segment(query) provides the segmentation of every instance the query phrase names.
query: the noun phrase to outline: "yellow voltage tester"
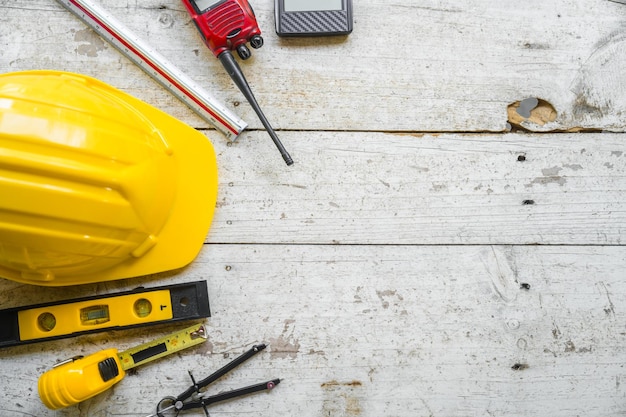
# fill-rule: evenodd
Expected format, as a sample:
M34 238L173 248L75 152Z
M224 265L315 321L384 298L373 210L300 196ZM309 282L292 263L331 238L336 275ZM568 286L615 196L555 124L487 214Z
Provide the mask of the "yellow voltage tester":
M103 392L124 378L126 370L176 352L199 344L207 340L205 325L196 325L156 340L119 353L115 348L100 351L85 357L79 356L59 363L40 377L38 384L39 395L44 405L51 409L58 409L70 406L81 402Z

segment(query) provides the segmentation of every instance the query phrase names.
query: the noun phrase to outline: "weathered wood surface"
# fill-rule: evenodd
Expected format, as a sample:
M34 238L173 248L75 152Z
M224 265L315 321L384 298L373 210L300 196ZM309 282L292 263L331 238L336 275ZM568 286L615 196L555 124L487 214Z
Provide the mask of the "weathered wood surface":
M623 247L524 246L364 246L357 249L347 245L209 245L189 268L175 276L171 275L71 288L71 296L108 292L113 288L202 279L208 280L213 312L208 345L139 369L106 394L76 407L53 413L39 405L35 388L38 375L53 362L74 354L86 354L114 345L124 349L151 339L147 330L97 335L0 351L0 373L3 387L2 416L144 416L150 412L155 401L166 395L180 393L189 385L187 370L202 378L227 361L255 342L268 341L269 350L232 373L213 390L233 388L279 376L285 380L271 393L216 406L212 415L392 416L480 416L495 415L622 416L625 410L624 361L626 283L623 272L626 265ZM1 304L62 299L68 296L68 289L37 291L4 280Z
M348 38L279 40L273 32L273 1L252 0L267 43L241 66L263 108L297 163L287 169L248 105L201 41L178 0L104 0L99 3L251 124L232 145L53 0L0 0L0 73L32 69L70 70L94 76L146 101L205 131L217 150L221 185L214 222L200 255L188 268L155 276L66 288L38 288L0 279L0 308L206 278L211 296L210 340L206 345L141 368L105 394L66 410L48 411L39 401L36 387L38 376L58 360L111 347L128 348L176 329L168 327L99 334L54 342L0 350L0 416L78 417L147 416L159 398L180 392L189 385L187 370L203 378L254 343L267 342L270 348L214 386L213 393L280 376L284 381L275 391L215 406L211 415L288 415L308 417L394 416L621 416L626 414L626 248L626 145L626 6L605 0L498 2L484 0L391 2L364 0L355 3L355 30ZM520 115L513 104L532 97L543 100L528 118Z
M543 126L530 123L528 129L539 130L590 128L622 131L626 104L623 87L626 82L626 36L624 30L626 7L608 0L551 1L531 0L520 3L473 0L458 2L435 0L399 2L363 0L355 4L355 32L346 38L309 40L278 39L273 32L273 1L265 0L253 2L267 44L242 66L256 95L276 129L384 131L506 131L508 104L534 96L551 103L557 111L556 120ZM0 22L0 71L48 68L75 71L92 75L145 100L196 126L204 126L203 122L53 0L2 0ZM248 104L235 105L244 100L216 60L201 41L181 4L174 0L112 0L100 2L112 14L244 118L253 127L261 126Z
M262 145L268 141L264 132L255 132L250 139L228 146L216 143L222 167L218 209L208 239L209 243L233 243L253 241L264 243L381 244L622 244L626 230L626 159L624 134L592 133L578 134L428 135L361 133L284 132L282 136L291 147L296 163L292 169L279 169L280 158L274 149Z

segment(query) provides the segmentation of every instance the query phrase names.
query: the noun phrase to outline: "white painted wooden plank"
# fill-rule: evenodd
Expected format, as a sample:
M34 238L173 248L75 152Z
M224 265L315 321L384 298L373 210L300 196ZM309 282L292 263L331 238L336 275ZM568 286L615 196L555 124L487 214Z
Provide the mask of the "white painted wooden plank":
M220 184L217 210L207 241L215 243L319 243L390 244L622 244L626 228L626 155L623 134L589 133L582 134L426 135L367 133L283 132L281 137L295 160L294 166L286 168L265 132L255 132L246 140L227 147L223 141L213 140L218 153Z
M625 360L626 254L622 247L462 246L407 246L207 245L193 265L179 273L64 289L43 289L0 280L0 308L69 297L199 279L208 280L213 317L209 319L210 339L205 346L140 368L110 391L79 406L56 412L48 411L37 401L36 380L56 360L113 346L124 349L173 330L169 327L109 333L0 350L0 415L11 417L35 415L41 417L146 416L160 397L181 392L189 385L187 369L201 379L255 342L269 342L269 349L217 384L213 392L238 387L276 377L285 379L273 392L215 406L212 415L387 416L573 416L617 416L625 413Z
M395 2L364 0L355 4L355 31L346 38L324 39L278 39L273 30L273 0L257 0L253 2L267 44L241 66L273 126L283 129L417 131L505 131L508 104L533 96L549 101L557 110L557 119L545 125L526 124L532 130L591 128L624 131L626 43L623 27L626 7L607 0L550 1L532 0L521 3L475 0L453 3L436 0ZM52 0L1 0L0 5L0 72L46 68L76 71L95 76L145 100L198 127L207 126L203 122ZM261 124L244 100L217 61L204 46L178 0L149 0L138 2L111 0L100 2L107 9L245 119L253 129Z
M410 135L402 131L506 131L507 105L528 97L544 98L557 109L556 121L540 126L522 122L522 127L534 130L586 128L623 131L626 106L624 63L626 43L623 28L626 7L606 0L500 2L473 0L454 5L438 0L391 2L364 0L355 5L355 32L345 39L279 40L273 33L272 0L253 0L267 44L242 66L267 115L276 127L296 131L279 133L297 163L286 169L265 132L249 132L229 147L218 133L208 132L220 157L220 197L208 243L190 268L153 277L57 289L30 287L0 279L0 308L153 285L207 279L212 297L211 339L204 347L143 367L106 394L73 408L52 413L38 402L35 381L56 360L113 346L125 349L171 331L172 327L88 336L64 341L0 350L0 416L146 416L160 397L181 392L188 385L187 370L202 378L257 341L270 342L269 350L229 376L216 389L232 388L278 376L285 380L272 394L249 397L214 408L213 415L383 416L614 416L625 414L624 370L625 253L622 246L625 227L626 175L623 135L605 133L533 135ZM200 128L205 124L52 0L0 0L0 72L45 68L79 71L95 76L145 100ZM220 66L203 46L178 0L101 0L104 6L257 128L260 124ZM484 246L503 243L519 245L536 243L567 246ZM398 131L397 135L364 131Z

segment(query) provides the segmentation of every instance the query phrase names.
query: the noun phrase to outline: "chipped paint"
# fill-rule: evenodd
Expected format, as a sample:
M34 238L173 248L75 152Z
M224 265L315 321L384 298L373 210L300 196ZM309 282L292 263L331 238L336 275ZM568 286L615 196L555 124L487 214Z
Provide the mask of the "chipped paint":
M98 53L106 49L106 45L100 36L90 29L85 29L77 30L73 38L77 42L85 42L76 48L76 52L80 55L91 57L97 57Z
M284 321L285 322L282 334L278 338L269 338L271 347L270 354L271 359L286 359L288 358L295 359L300 349L300 343L294 337L294 332L295 326L291 326L295 323L295 320L289 319Z

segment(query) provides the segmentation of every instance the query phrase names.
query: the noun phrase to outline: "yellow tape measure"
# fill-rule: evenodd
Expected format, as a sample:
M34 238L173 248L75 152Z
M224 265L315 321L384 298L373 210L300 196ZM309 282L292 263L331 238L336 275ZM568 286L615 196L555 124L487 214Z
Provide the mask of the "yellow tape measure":
M119 353L116 349L107 349L85 357L76 357L58 364L41 376L38 383L38 389L41 400L49 409L57 409L74 405L103 392L125 377L125 371L134 367L199 344L207 340L207 334L204 325L196 325Z
M207 340L206 328L202 325L195 325L184 330L142 345L129 349L118 354L122 369L127 370L139 365L158 359L165 356L202 343Z

